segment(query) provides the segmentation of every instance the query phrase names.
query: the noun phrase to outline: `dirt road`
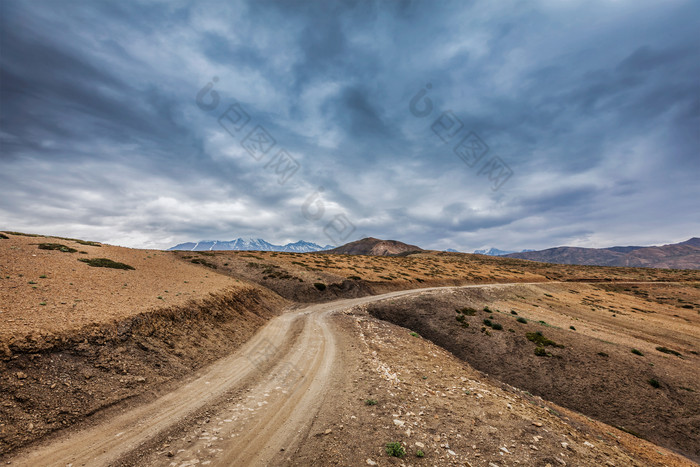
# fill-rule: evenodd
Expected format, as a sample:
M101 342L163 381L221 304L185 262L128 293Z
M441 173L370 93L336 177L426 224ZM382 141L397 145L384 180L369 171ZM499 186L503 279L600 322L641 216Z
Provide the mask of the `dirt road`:
M187 451L198 452L198 463L209 461L208 465L265 465L273 462L275 456L280 456L304 436L326 392L329 382L343 369L338 360L337 344L328 322L329 314L368 302L429 291L435 289L417 289L315 305L293 310L273 319L237 352L218 361L186 384L148 404L136 407L81 431L70 433L12 459L12 465L42 466L47 465L170 465L169 457L174 454L168 441L191 425L208 425L208 413L230 414L220 424L202 432L196 439L189 439L184 450L178 449L178 457L187 457ZM208 459L202 458L203 451Z
M324 433L311 433L311 428L325 400L342 398L343 389L337 384L348 370L331 315L358 305L414 294L420 294L461 287L446 287L409 290L313 305L293 309L273 319L239 350L201 371L177 389L143 405L129 407L109 418L102 416L91 426L71 431L10 459L12 465L32 466L133 465L166 466L223 465L281 465L292 461L290 455L306 440ZM525 283L462 286L461 288L497 288L526 285Z

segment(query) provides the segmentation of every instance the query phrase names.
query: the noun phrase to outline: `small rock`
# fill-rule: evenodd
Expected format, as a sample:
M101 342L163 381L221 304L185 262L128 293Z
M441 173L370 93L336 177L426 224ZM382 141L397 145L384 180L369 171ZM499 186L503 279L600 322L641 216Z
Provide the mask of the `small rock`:
M585 441L583 444L588 447L589 447L593 448L594 446L593 444L588 441Z
M415 446L421 449L425 448L425 445L423 443L419 442L414 442Z
M510 454L510 451L505 447L501 447L500 450L505 453Z
M146 378L142 376L137 376L135 379L136 382L145 382L146 380Z
M452 450L448 449L447 452L449 454L453 456L456 456L456 453Z
M27 378L27 374L21 371L19 371L16 373L16 377L19 379L25 379Z
M405 423L406 422L396 419L394 419L393 422L396 426L403 427Z
M567 442L562 442L561 444L562 448L567 449L569 445Z
M371 466L375 466L378 465L376 462L368 458L366 461L366 464Z
M537 427L542 427L543 425L542 423L538 422L534 422L531 424Z
M173 451L168 451L167 453L167 457L173 457L174 455Z
M332 429L326 429L324 432L325 435L328 435L332 433Z

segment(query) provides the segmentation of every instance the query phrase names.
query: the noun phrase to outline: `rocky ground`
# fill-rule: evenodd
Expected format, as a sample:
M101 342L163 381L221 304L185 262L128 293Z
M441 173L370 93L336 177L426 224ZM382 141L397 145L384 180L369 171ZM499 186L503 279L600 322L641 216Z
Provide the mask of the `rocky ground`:
M333 398L325 400L305 443L285 458L289 465L384 465L534 466L596 465L611 466L694 465L690 461L655 445L488 377L426 339L412 335L410 330L370 317L362 305L337 317L336 325L342 329L346 373L344 378L334 383ZM386 443L400 443L405 450L403 458L393 457L386 453Z

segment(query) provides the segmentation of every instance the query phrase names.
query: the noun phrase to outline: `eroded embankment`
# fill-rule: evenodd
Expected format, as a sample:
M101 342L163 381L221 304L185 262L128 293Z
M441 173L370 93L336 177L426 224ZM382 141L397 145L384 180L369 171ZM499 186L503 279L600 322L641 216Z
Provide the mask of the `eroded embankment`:
M185 305L162 308L140 314L118 322L87 327L58 335L35 335L22 340L1 343L0 378L0 455L30 443L55 430L66 427L101 409L157 388L167 382L178 379L236 349L252 336L257 330L289 302L264 289L250 288L225 290Z
M694 317L689 312L686 332L678 325L680 311L670 310L663 326L663 310L638 312L617 303L614 311L579 305L574 301L595 292L589 285L550 285L527 285L505 288L465 289L390 300L369 304L368 310L373 316L413 330L480 370L501 381L622 429L680 453L696 461L700 458L700 416L700 388L696 382L700 360L694 346L689 345L693 338ZM679 352L680 356L657 351L662 345ZM652 328L648 324L653 318L660 322Z

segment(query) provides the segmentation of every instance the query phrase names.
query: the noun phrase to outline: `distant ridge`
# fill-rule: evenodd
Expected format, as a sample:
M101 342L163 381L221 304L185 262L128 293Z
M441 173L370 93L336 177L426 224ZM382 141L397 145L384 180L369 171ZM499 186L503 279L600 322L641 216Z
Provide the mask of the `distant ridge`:
M206 241L182 243L173 247L168 250L196 251L266 251L295 252L300 253L321 251L333 248L332 244L324 247L311 242L299 241L282 245L278 245L272 244L260 238L256 239L251 238L247 240L239 237L238 239L229 241L218 241L214 240Z
M420 247L393 240L385 240L369 237L346 244L336 248L324 251L324 253L335 254L364 255L382 256L397 255L414 251L423 251Z
M559 247L536 251L506 254L507 257L517 258L549 263L609 266L646 267L680 269L700 269L700 238L695 237L681 243L647 247L633 246L619 246L599 249L593 248L567 247Z

